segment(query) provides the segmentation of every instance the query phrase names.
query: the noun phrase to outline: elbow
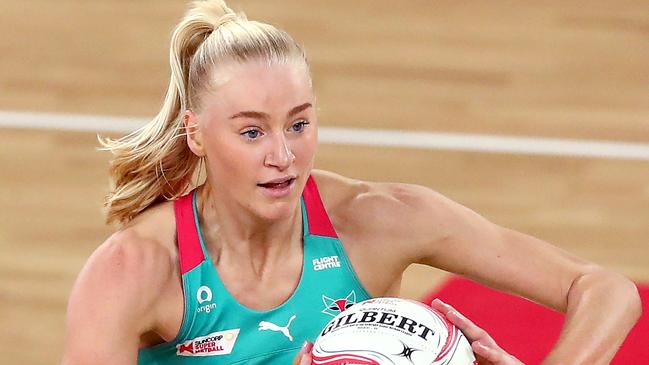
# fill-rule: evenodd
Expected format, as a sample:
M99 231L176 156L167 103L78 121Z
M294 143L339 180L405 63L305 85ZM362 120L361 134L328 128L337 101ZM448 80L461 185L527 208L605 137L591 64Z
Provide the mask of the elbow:
M621 310L626 318L634 323L639 319L642 313L642 304L636 285L630 280L624 276L615 272L598 267L596 267L581 275L574 280L568 292L568 302L575 298L575 302L579 302L583 299L592 295L596 295L601 300L613 304Z
M628 288L628 299L630 307L629 311L633 317L632 318L634 323L638 321L642 315L642 304L640 296L637 288L635 284L626 278Z
M602 296L608 297L616 303L623 310L624 316L629 322L636 323L640 318L642 314L642 305L639 293L635 283L624 276L615 272L603 269L601 269L591 273L593 281L600 283L601 292Z
M626 336L639 320L642 314L642 302L636 285L630 280L622 276L615 292L621 299L620 304L623 309L620 319L620 324L626 323Z
M609 293L615 293L620 300L620 303L625 310L627 317L632 323L636 323L640 318L642 314L642 305L640 296L636 285L632 281L620 274L609 272L608 274L611 278L612 286Z

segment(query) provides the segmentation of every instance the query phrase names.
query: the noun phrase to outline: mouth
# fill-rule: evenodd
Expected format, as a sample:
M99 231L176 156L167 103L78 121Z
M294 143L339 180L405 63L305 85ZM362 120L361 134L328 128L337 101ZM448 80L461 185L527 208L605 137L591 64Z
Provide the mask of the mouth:
M256 184L260 187L267 189L273 190L280 191L289 187L295 182L296 178L291 176L287 176L287 177L276 179L264 183Z

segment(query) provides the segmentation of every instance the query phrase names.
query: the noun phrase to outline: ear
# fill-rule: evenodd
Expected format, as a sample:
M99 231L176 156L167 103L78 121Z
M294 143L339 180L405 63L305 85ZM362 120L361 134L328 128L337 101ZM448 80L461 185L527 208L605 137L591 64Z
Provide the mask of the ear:
M198 117L193 111L189 110L185 110L182 117L183 126L184 126L187 137L187 143L189 148L195 155L199 157L203 157L206 155L204 149L202 132L201 131L198 124Z

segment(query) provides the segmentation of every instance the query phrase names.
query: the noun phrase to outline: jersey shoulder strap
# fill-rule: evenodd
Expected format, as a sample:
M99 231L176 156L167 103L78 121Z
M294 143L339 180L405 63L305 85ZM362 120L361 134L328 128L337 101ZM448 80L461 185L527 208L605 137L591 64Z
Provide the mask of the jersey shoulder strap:
M181 197L174 202L178 247L178 251L180 259L180 264L181 274L187 273L204 261L205 257L197 230L196 218L193 207L193 199L195 193L191 192Z
M318 190L317 186L313 177L309 176L302 195L308 224L305 225L305 234L328 237L337 239L338 237L326 211Z

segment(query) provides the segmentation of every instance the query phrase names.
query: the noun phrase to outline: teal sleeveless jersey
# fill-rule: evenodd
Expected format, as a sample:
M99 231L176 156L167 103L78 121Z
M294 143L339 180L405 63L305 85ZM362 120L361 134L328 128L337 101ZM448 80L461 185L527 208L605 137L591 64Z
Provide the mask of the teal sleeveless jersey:
M175 365L268 364L273 365L289 365L306 339L313 342L330 319L354 303L371 298L358 279L326 213L313 178L309 177L301 198L301 206L303 222L303 247L304 257L302 275L298 285L291 297L278 307L267 311L259 311L248 308L237 302L223 285L202 240L194 192L180 198L174 203L177 228L177 238L184 298L184 315L179 333L173 341L142 349L138 352L138 365L166 364Z

